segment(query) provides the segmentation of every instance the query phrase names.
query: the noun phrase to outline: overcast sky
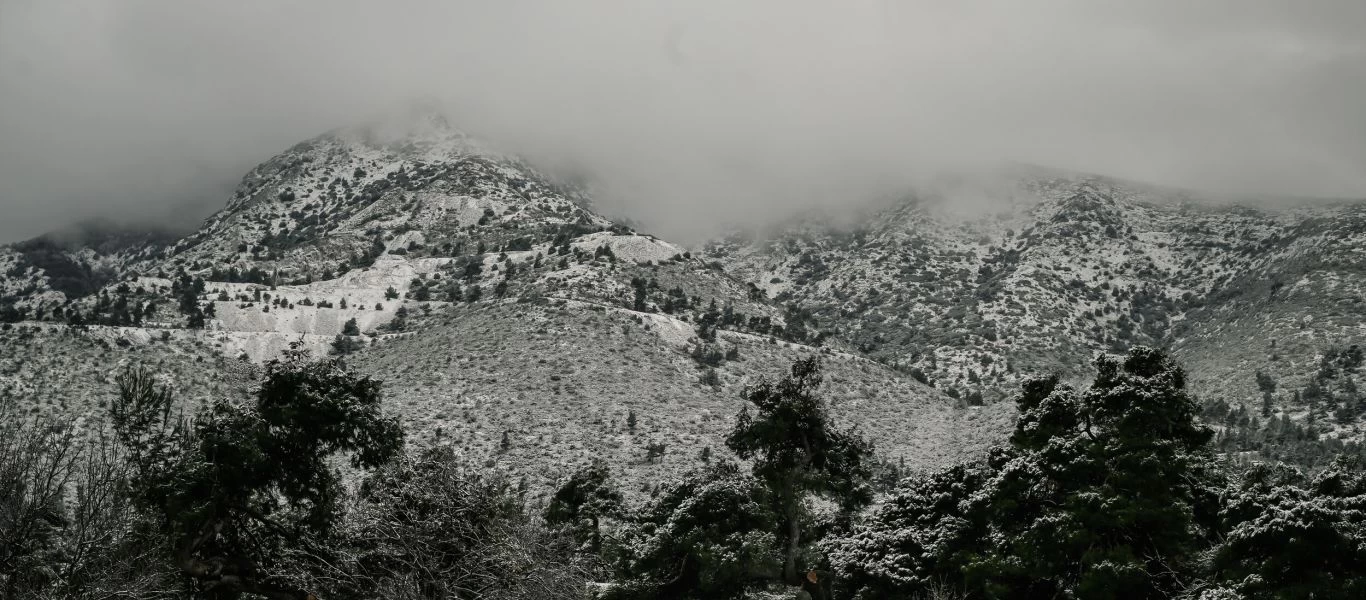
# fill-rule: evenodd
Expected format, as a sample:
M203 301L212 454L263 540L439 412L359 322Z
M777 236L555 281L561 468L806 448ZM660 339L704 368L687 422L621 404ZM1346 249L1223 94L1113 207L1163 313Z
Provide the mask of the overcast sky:
M1366 197L1366 3L1361 0L1002 1L838 0L493 0L464 2L0 0L0 242L31 236L78 218L105 214L125 218L193 220L220 206L237 178L253 165L300 140L418 98L439 99L461 127L515 150L573 160L599 173L616 204L651 219L721 219L793 203L842 201L902 181L910 171L959 162L1015 160L1222 191Z

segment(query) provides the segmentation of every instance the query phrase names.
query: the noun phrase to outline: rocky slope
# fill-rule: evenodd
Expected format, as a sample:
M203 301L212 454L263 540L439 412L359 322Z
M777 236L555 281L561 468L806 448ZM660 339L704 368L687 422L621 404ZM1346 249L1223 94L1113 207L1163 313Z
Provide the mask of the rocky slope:
M1355 438L1359 411L1352 345L1361 343L1366 205L1311 203L1273 209L1208 203L1190 194L1119 181L1032 169L999 174L968 208L953 194L923 194L836 215L810 215L691 250L623 226L595 212L586 191L471 139L436 116L418 115L375 125L334 131L291 148L249 172L224 208L183 239L143 233L39 239L0 250L0 394L27 412L61 411L97 425L120 366L137 361L159 370L189 405L245 391L257 366L294 344L320 356L342 352L353 366L385 380L391 404L403 414L415 443L444 443L523 473L536 487L550 482L560 467L594 456L610 457L645 488L660 474L718 452L745 381L779 374L795 358L817 352L827 357L828 393L843 419L867 431L888 463L930 467L978 452L1005 432L1011 406L1001 402L1022 378L1041 371L1085 376L1090 355L1141 343L1170 347L1188 367L1202 396L1223 403L1221 418L1248 421L1234 406L1322 427L1311 435Z
M586 193L521 162L488 149L438 119L425 116L387 125L340 130L295 146L248 173L225 208L182 239L99 249L79 242L50 249L62 259L34 265L20 245L9 249L0 304L8 308L0 333L0 393L22 413L68 414L79 427L98 428L115 389L112 378L125 364L142 363L162 374L188 410L212 398L241 396L262 364L294 345L319 356L344 353L350 364L385 381L387 400L403 417L414 444L445 443L525 476L534 491L547 487L568 466L594 456L607 456L643 491L665 474L725 452L722 440L739 405L742 385L760 376L778 376L798 357L821 352L826 358L829 396L845 423L857 425L874 440L884 461L908 468L927 467L970 456L998 437L1009 412L996 408L964 409L931 387L836 344L814 345L814 340L785 329L784 311L756 287L666 241L633 231L594 212ZM89 265L88 288L63 287L43 264Z
M952 193L905 198L844 228L809 226L827 220L814 215L766 236L738 236L709 245L704 255L761 286L777 300L810 312L813 324L825 334L971 403L991 403L1009 393L1023 376L1050 371L1076 377L1087 374L1089 356L1141 344L1170 348L1190 371L1197 390L1206 399L1271 406L1269 413L1301 414L1306 407L1298 391L1316 378L1321 363L1366 341L1366 202L1291 201L1268 207L1214 202L1188 193L1102 178L1034 171L995 189L996 199L963 216ZM1351 406L1352 417L1333 424L1340 434L1356 436L1361 399L1349 383L1325 410ZM1265 403L1256 373L1279 383Z

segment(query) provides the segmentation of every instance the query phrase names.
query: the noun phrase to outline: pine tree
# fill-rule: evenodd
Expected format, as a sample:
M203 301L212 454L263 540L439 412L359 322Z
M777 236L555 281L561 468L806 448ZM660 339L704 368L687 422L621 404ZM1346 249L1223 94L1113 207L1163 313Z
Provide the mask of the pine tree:
M834 500L846 511L852 511L872 501L867 481L871 473L866 459L872 454L872 445L854 432L834 429L825 404L815 393L821 379L818 360L813 357L799 360L792 365L790 375L775 383L765 380L744 390L742 397L748 403L738 415L736 425L725 442L741 459L752 460L752 473L770 490L781 525L774 535L783 541L783 578L792 585L799 582L798 554L803 542L804 500L810 495L825 495ZM750 404L756 413L751 415Z
M349 336L356 336L360 335L360 332L357 321L354 317L345 322L340 335Z
M1159 351L1138 347L1120 359L1100 356L1095 364L1098 375L1090 388L1079 393L1053 377L1027 380L1016 400L1020 413L1009 446L994 448L983 463L950 469L900 489L888 505L837 549L833 561L852 592L867 597L920 593L934 580L945 580L974 596L1008 599L1063 598L1173 598L1197 570L1197 554L1216 537L1220 478L1207 447L1213 431L1195 421L1198 408L1186 391L1183 371Z
M611 474L606 464L596 459L588 465L580 469L564 482L552 497L545 511L545 523L555 526L567 527L580 544L587 544L592 555L599 555L602 549L601 522L603 518L616 516L622 508L623 502L622 496L611 484Z
M130 483L137 505L160 516L168 542L174 547L175 565L210 597L237 597L243 594L303 598L306 594L283 583L276 570L290 546L301 549L329 536L339 516L339 494L344 490L330 462L335 454L349 455L354 468L374 468L396 456L402 448L402 432L396 419L381 415L379 382L351 374L335 362L305 363L302 353L292 353L287 360L268 363L266 377L248 406L221 401L201 411L191 423L171 418L172 392L159 386L149 372L131 368L118 377L120 394L111 409L117 439L128 449L132 472Z
M1227 532L1215 555L1216 574L1241 597L1251 600L1343 600L1366 597L1366 475L1351 460L1341 457L1312 479L1292 467L1257 464L1242 476L1241 481L1229 494L1221 516Z
M630 539L624 544L619 579L610 597L624 599L688 599L705 600L742 597L751 587L779 576L780 556L775 550L774 530L778 524L767 488L731 463L720 463L686 474L679 482L666 485L638 514L635 527L626 530Z

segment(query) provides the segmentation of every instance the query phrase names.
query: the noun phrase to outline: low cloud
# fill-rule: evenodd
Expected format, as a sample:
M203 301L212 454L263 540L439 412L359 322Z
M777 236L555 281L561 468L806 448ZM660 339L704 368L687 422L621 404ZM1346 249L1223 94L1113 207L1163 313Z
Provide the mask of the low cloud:
M256 163L302 139L421 98L439 100L461 127L518 152L591 170L603 184L605 205L680 236L796 206L848 202L892 190L942 166L1012 160L1227 192L1366 197L1366 2L1340 0L1301 3L1242 0L1123 2L1076 0L937 2L914 0L661 0L517 0L449 2L249 1L217 3L0 0L0 242L24 238L86 216L190 222L221 206L234 180Z

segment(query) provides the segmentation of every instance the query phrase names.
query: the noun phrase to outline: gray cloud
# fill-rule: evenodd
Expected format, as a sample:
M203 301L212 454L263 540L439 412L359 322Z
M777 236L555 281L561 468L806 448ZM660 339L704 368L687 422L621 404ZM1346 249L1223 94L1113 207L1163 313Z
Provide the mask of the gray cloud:
M919 173L950 164L1016 160L1193 187L1272 194L1366 197L1366 2L1233 0L1124 2L1069 0L940 2L924 0L514 0L449 2L255 1L228 2L0 0L0 241L26 237L85 215L197 219L220 204L232 182L253 164L302 139L419 97L440 99L461 127L522 152L581 165L601 175L609 206L650 219L665 233L696 231L696 225L752 216L776 207L848 200L904 185Z

